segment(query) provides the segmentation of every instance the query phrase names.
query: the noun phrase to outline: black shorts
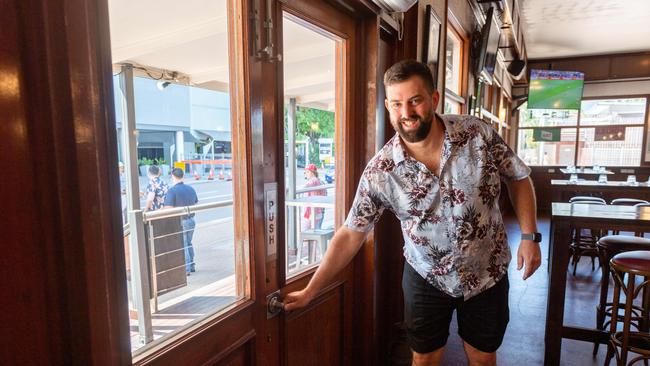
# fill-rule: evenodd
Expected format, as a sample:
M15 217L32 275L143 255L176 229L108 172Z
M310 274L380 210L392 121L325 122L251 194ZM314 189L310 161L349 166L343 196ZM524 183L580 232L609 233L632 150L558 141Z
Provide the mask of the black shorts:
M435 351L445 345L449 334L449 327L454 309L457 310L458 333L464 341L481 351L491 353L496 351L502 342L509 319L508 297L509 285L507 274L492 287L464 302L464 297L455 298L437 289L420 276L409 264L405 262L402 285L404 293L404 319L410 346L416 353L427 353Z

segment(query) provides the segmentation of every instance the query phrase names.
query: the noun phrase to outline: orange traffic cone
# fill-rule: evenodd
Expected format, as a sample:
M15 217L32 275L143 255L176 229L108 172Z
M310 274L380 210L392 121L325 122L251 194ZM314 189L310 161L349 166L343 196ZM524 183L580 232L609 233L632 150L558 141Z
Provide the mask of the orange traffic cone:
M227 176L226 179L228 181L232 181L232 175L231 171L229 171Z
M223 180L224 178L223 174L223 170L222 168L219 172L219 180Z
M209 175L207 179L210 180L214 180L214 169L212 168L211 167Z
M200 180L200 177L196 170L194 170L194 175L193 173L195 180Z

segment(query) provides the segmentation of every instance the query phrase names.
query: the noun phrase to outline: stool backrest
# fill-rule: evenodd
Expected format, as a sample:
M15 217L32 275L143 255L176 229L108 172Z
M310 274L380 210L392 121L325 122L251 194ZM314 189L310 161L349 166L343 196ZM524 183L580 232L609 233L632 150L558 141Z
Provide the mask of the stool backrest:
M611 201L611 205L618 205L635 206L638 204L649 204L649 202L644 200L632 198L619 198Z
M585 203L599 203L606 204L606 201L603 199L598 197L584 196L573 196L569 201L569 203L578 203L576 202Z

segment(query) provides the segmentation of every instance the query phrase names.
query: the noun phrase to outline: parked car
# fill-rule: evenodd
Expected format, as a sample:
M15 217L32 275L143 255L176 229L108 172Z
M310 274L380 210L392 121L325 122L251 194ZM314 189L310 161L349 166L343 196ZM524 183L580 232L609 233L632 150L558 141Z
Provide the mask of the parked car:
M335 169L334 164L325 164L324 171L324 177L325 183L330 184L334 182L335 178Z

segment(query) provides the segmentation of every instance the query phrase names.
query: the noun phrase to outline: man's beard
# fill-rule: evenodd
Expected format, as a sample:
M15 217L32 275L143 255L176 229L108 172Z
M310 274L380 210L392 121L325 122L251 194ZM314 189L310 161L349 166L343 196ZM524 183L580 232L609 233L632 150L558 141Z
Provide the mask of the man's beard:
M433 120L433 114L430 110L425 116L421 116L417 114L413 114L408 118L402 118L395 123L393 123L394 128L396 129L402 139L403 139L410 143L420 142L426 138L430 132ZM407 120L419 122L418 128L413 131L404 131L402 123Z

